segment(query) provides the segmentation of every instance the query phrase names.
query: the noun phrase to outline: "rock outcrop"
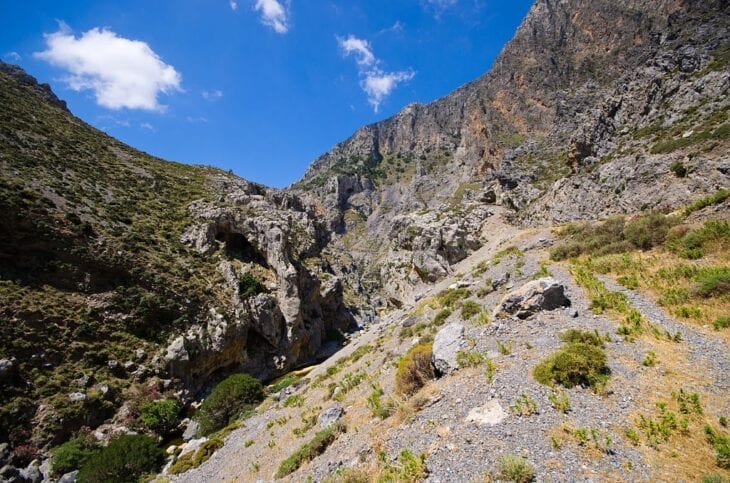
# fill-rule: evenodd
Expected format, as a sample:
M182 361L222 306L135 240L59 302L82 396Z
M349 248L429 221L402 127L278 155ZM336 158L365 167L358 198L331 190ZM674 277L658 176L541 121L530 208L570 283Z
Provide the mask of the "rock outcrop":
M459 352L464 350L466 346L466 341L464 337L464 326L457 323L452 323L439 330L434 339L432 350L432 363L438 373L443 375L454 371L458 369L457 357Z
M522 319L527 318L539 311L548 310L552 310L570 305L570 301L565 294L565 289L563 285L551 277L546 277L528 282L521 287L508 293L495 308L493 315L496 317L502 314L510 314Z

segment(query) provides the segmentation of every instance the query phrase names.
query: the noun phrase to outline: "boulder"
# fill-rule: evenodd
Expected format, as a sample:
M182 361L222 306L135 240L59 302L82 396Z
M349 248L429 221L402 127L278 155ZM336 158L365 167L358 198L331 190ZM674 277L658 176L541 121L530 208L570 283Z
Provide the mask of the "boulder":
M198 429L198 423L193 420L189 420L189 421L183 433L182 438L184 441L188 441L194 438L197 433Z
M330 426L336 422L342 417L344 413L344 409L338 405L334 405L324 410L319 414L318 419L318 424L323 428Z
M29 466L24 469L19 470L19 475L22 480L28 483L39 483L43 480L43 476L36 461L34 465L32 462Z
M507 417L507 413L503 409L498 400L494 399L483 405L472 409L468 414L466 418L466 422L474 422L480 425L484 425L493 426L502 422Z
M77 479L77 476L79 472L80 471L76 470L65 474L59 479L57 483L75 483Z
M437 333L433 343L432 354L432 362L434 366L439 374L447 374L458 369L457 356L458 352L464 350L466 346L466 341L464 335L464 326L457 323L453 323L444 327Z
M552 310L561 307L570 306L570 300L566 297L564 286L560 283L551 277L546 277L537 280L531 281L519 288L507 294L497 306L494 311L494 316L496 317L503 313L510 314L522 319L524 319L539 311L546 310Z

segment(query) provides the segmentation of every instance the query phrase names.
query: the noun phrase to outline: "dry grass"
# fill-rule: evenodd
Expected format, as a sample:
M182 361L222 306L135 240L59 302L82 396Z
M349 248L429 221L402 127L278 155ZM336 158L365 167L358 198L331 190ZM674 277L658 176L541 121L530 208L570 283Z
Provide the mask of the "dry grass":
M716 250L700 260L694 261L684 259L669 251L661 249L656 249L648 252L636 252L618 255L609 255L588 260L587 265L596 272L608 274L621 283L646 293L653 302L661 305L672 316L684 322L702 326L712 330L718 336L730 343L730 331L726 330L715 331L711 328L715 320L730 313L730 294L717 293L707 297L698 293L699 283L696 279L696 271L713 267L730 267L730 250L726 249Z

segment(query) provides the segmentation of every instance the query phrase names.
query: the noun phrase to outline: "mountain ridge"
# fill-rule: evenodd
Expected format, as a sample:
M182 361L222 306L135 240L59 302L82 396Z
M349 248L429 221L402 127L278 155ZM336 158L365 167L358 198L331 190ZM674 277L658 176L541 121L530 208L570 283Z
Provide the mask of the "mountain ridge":
M0 339L0 442L9 441L12 452L0 447L0 477L23 467L88 426L102 443L128 431L151 432L140 422L141 407L165 398L192 409L216 382L231 373L246 371L267 382L298 368L322 361L350 340L380 340L394 356L408 350L408 337L435 336L441 322L466 317L460 296L469 291L470 305L496 306L514 285L546 274L546 247L559 242L546 226L627 213L653 229L665 229L687 204L710 194L699 215L722 218L729 181L730 4L690 0L620 1L537 0L488 73L430 104L410 104L393 117L362 128L314 161L299 182L284 190L271 189L214 168L166 162L123 144L74 117L51 90L16 67L0 63L0 167L0 314L5 330ZM485 349L514 322L494 312L499 323L471 334ZM361 354L342 363L359 368L323 391L327 401L339 386L343 398L362 370ZM310 431L312 415L294 413L284 398L310 386L301 381L284 388L275 398ZM369 347L368 363L389 377L392 364ZM318 371L319 383L338 374L332 357ZM700 314L703 320L724 306L714 299ZM174 434L195 426L180 412ZM564 286L577 267L556 266ZM724 252L713 245L707 264L722 260ZM606 330L608 320L579 322ZM560 324L568 324L572 315L559 313ZM273 414L262 408L260 425ZM318 476L331 472L329 467L316 467ZM540 340L555 343L546 331Z

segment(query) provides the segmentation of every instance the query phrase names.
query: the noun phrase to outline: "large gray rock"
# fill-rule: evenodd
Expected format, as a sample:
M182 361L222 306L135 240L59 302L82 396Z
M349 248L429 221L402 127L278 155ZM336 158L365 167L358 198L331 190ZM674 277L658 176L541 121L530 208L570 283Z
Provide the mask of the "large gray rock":
M323 428L327 427L335 423L342 417L344 413L344 409L338 405L334 405L324 410L319 414L318 419L318 424Z
M20 478L24 480L27 483L40 483L42 480L44 478L36 461L35 464L31 463L29 466L19 471Z
M447 374L458 369L457 357L458 353L466 348L466 341L464 337L464 326L457 323L452 323L442 328L437 334L434 340L432 351L432 362L434 366L439 374Z
M565 295L564 286L551 277L545 277L540 279L531 281L519 288L507 294L497 306L494 311L494 316L496 317L503 313L510 314L522 319L526 318L541 310L551 310L570 305L570 301Z
M59 479L57 483L75 483L77 480L78 470L76 470L65 474Z

